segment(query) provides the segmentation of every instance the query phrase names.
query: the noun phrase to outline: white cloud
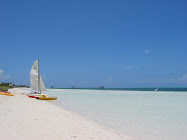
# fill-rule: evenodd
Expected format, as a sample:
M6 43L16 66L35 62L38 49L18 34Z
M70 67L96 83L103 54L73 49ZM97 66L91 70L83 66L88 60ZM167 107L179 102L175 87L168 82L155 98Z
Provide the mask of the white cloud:
M183 76L176 78L171 79L168 81L174 82L187 81L187 74L186 72Z
M125 70L139 70L140 68L140 66L134 65L127 65L126 67L125 65Z
M0 79L7 79L11 77L7 75L4 75L4 70L0 70Z
M181 79L183 80L187 80L187 73L185 73L182 77Z
M151 52L151 50L145 49L144 52L145 53L147 54Z
M128 69L132 69L135 68L131 65L128 65L127 68Z
M105 79L104 84L111 83L112 83L113 79L113 77L111 76L109 76Z

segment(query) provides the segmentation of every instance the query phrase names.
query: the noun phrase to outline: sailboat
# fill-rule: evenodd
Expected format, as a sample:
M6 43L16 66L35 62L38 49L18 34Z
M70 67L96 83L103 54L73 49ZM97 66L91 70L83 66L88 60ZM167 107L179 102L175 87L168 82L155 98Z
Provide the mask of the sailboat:
M41 94L42 91L46 91L46 87L45 87L44 83L40 74L39 65L39 59L38 59L33 63L30 73L30 79L31 89L35 91L38 91L36 92L35 92L29 95L29 97L34 98L48 100L53 100L57 98L55 97L49 97L49 95L43 94Z
M30 73L30 79L31 89L35 91L37 91L36 95L37 94L41 94L41 91L46 91L46 88L43 82L42 78L40 74L39 67L39 59L35 61L32 66Z
M153 91L159 91L159 88L157 88Z

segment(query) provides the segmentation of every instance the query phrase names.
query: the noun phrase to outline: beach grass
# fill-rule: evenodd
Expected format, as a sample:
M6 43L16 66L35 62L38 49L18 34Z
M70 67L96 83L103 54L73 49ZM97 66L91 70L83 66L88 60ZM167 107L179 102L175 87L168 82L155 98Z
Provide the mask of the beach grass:
M6 91L11 88L12 88L12 87L5 85L0 85L0 91Z

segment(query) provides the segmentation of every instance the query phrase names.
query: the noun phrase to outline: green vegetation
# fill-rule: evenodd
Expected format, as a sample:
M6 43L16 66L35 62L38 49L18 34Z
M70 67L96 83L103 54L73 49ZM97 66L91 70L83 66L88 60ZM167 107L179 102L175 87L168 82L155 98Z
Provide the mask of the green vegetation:
M13 87L9 86L9 83L1 83L0 86L0 91L6 91L11 88Z

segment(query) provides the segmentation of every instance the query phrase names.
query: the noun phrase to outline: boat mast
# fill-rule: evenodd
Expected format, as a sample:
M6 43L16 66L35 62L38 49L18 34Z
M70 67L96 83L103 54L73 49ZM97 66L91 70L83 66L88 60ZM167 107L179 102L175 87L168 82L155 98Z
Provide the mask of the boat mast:
M38 60L38 94L40 92L41 94L40 85L40 78L39 65L39 58Z

